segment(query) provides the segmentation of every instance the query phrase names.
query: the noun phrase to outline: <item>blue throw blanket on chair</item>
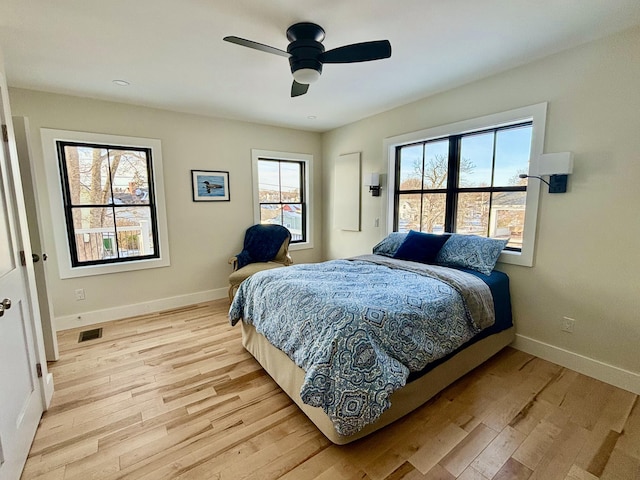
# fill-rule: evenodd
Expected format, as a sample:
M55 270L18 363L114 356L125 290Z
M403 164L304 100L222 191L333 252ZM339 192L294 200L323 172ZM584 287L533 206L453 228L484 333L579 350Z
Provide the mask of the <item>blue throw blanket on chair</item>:
M265 225L259 224L251 227L246 231L243 250L236 256L238 260L238 269L239 269L251 263L262 262L267 262L274 259L283 243L288 238L290 238L290 233L288 229L280 225L273 224Z

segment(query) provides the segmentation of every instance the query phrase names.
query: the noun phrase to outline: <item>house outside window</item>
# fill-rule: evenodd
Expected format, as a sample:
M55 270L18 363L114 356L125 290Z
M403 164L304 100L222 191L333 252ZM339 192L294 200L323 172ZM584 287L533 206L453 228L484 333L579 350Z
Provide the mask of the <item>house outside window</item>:
M41 133L48 190L51 197L50 207L52 218L61 220L53 223L55 245L60 279L161 267L170 265L167 223L164 202L164 186L162 172L162 154L160 140L71 131L55 130L42 128Z
M291 248L310 246L310 230L309 226L310 218L308 204L310 180L309 175L311 155L252 150L253 162L255 210L255 223L284 225L291 233Z
M396 147L396 178L394 222L394 231L414 230L432 233L452 232L504 239L508 239L507 249L521 251L526 207L526 190L527 180L519 178L519 174L528 173L531 142L532 121L518 124L489 129Z
M546 110L544 103L390 138L384 142L389 164L389 176L388 231L406 231L413 230L432 233L452 232L487 237L509 239L508 244L498 261L520 265L533 266L540 181L521 179L519 175L537 171L538 158L543 152Z
M152 169L151 149L57 141L57 146L63 193L65 215L71 256L72 266L104 264L159 257L157 245L157 228L153 184L150 180Z

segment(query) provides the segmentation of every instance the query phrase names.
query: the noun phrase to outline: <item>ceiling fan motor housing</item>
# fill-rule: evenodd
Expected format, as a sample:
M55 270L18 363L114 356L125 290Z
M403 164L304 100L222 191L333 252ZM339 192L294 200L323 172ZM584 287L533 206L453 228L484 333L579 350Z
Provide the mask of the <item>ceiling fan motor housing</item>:
M289 27L287 31L287 38L291 43L287 46L287 51L290 55L289 60L292 74L301 69L311 69L317 71L319 75L322 71L322 64L319 59L320 55L324 53L325 49L321 42L325 37L325 32L321 27L312 23L305 22L295 24Z
M287 50L291 55L289 61L292 73L293 73L300 69L312 69L320 73L322 72L322 64L319 60L319 56L325 51L323 45L317 42L313 42L301 40L293 42L288 46Z

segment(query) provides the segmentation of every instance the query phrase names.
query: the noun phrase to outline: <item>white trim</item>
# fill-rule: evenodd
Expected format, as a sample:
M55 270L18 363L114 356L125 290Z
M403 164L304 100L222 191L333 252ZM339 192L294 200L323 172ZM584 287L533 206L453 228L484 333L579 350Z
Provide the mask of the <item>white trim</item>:
M258 168L258 159L286 160L296 161L305 163L305 190L306 196L305 200L306 206L306 235L307 241L303 243L298 243L290 245L289 250L293 251L297 250L310 249L314 247L313 236L313 210L312 199L314 198L312 189L313 183L313 155L308 154L272 151L256 149L251 149L252 161L253 202L254 208L254 223L259 224L261 220L260 216L259 201Z
M56 331L88 326L110 321L118 320L135 316L158 312L169 309L182 307L229 297L227 287L217 289L204 291L133 304L114 307L106 309L91 311L73 315L59 316L55 318Z
M510 345L517 349L591 377L631 392L640 395L640 374L611 365L534 339L517 333L515 341Z
M383 139L384 155L387 159L388 171L388 187L387 234L393 231L393 222L395 179L395 151L396 147L419 141L428 140L475 131L480 129L498 127L528 121L533 122L530 156L529 172L536 172L538 160L543 151L546 120L547 103L538 104L436 127ZM526 210L523 234L523 246L521 252L504 251L499 258L499 262L527 266L532 266L534 259L536 227L537 223L540 185L529 184L526 194Z
M61 220L52 222L59 275L62 279L170 266L168 231L165 204L161 142L157 139L153 139L102 134L40 128L49 198L49 206L52 218ZM61 173L58 167L56 140L83 142L110 145L148 148L152 150L153 185L154 189L160 258L133 261L122 263L72 267L69 243L66 226L62 193L61 188Z

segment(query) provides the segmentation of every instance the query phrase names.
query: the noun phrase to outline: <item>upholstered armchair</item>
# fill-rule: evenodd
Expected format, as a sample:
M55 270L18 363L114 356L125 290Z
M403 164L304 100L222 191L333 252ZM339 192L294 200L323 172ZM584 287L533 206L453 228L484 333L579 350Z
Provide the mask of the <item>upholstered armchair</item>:
M241 282L253 274L260 271L294 264L288 252L291 235L287 228L277 224L257 224L246 230L243 250L228 261L233 266L233 271L229 277L229 299L232 300Z

